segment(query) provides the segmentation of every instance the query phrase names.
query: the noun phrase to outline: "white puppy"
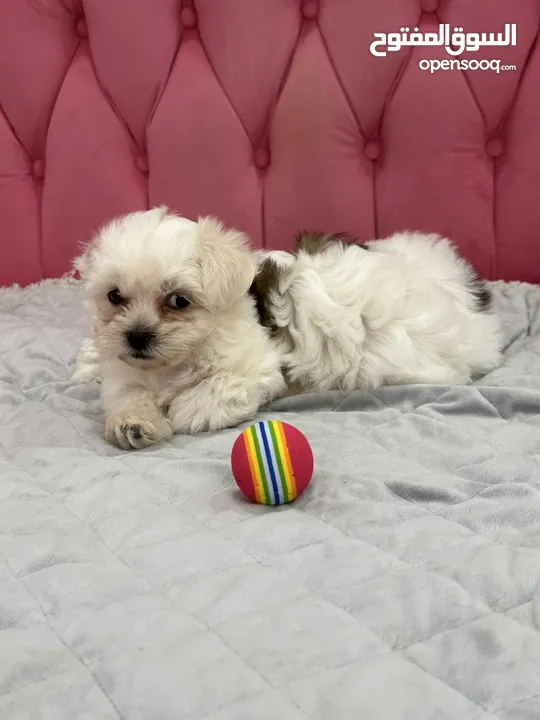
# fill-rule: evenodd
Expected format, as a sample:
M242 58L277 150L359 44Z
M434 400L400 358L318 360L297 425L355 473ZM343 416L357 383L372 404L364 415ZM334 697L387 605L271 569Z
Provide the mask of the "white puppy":
M263 404L288 392L372 389L384 384L463 384L500 364L501 337L487 288L445 238L408 232L363 245L345 242L343 237L302 232L295 252L249 252L243 234L225 230L217 221L207 218L196 223L170 214L163 208L129 215L108 225L76 264L83 278L94 317L94 339L82 345L74 380L102 379L102 400L106 415L106 438L124 449L137 448L170 438L173 432L186 433L221 429L251 418Z
M232 426L253 416L262 405L285 391L278 352L272 345L268 331L258 323L253 299L248 292L256 272L256 256L248 250L245 236L236 231L226 231L217 220L202 218L197 223L169 214L165 207L126 216L107 225L75 264L82 277L93 318L93 341L86 341L81 350L74 379L78 381L102 379L102 402L106 417L105 434L108 440L124 449L139 448L171 438L173 433L192 433Z
M301 391L372 389L384 384L462 384L493 369L500 363L501 337L497 318L491 311L490 293L467 262L457 254L448 240L435 235L403 232L386 239L362 245L348 243L343 236L303 233L298 235L297 253L270 252L260 266L253 289L256 294L261 321L272 330L274 342L280 353L287 383Z

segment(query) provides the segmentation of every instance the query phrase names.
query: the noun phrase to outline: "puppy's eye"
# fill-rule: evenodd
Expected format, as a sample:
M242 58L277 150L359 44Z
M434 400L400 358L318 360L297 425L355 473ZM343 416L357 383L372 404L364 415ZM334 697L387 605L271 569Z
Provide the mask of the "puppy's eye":
M181 310L186 308L190 305L190 301L185 297L177 294L172 294L168 299L168 303L170 307L177 310Z
M109 302L113 305L120 305L124 303L124 298L118 289L114 287L108 294L108 298Z

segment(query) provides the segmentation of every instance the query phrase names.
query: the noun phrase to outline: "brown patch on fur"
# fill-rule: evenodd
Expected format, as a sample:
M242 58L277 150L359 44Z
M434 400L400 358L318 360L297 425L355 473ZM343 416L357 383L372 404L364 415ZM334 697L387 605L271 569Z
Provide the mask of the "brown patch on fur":
M267 303L267 298L270 291L277 289L281 277L284 271L272 259L268 258L260 265L249 291L255 302L260 324L272 330L276 329L272 322L272 319L269 313Z
M273 322L273 318L269 310L268 297L269 293L278 289L279 281L290 269L281 267L272 258L267 258L260 266L250 289L249 293L254 300L260 323L263 327L267 328L274 339L288 344L292 344L292 340L288 329L283 327L279 327Z
M110 303L106 297L105 300L100 300L97 305L97 309L98 311L101 324L105 326L112 322L125 308L125 305L119 306L115 306Z
M177 322L188 312L192 309L191 298L179 292L173 293L170 292L165 295L160 297L157 302L157 306L160 316L164 321ZM181 309L174 308L169 305L168 301L171 295L181 295L190 301L190 305L185 308Z
M348 245L353 244L368 250L368 247L346 233L326 234L321 232L303 231L296 235L296 252L304 252L309 255L314 256L322 253L330 247L337 244L342 245Z

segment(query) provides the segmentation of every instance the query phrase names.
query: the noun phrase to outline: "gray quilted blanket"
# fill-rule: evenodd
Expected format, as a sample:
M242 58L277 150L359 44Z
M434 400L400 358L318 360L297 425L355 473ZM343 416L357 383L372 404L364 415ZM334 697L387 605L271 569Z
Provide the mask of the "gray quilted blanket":
M296 503L276 509L243 502L229 473L228 459L237 429L210 436L176 437L172 445L129 454L114 449L102 440L97 386L72 386L70 379L76 348L86 329L77 283L62 281L0 292L0 719L5 720L453 720L531 720L540 718L540 289L521 285L496 286L496 301L504 319L507 345L504 366L474 386L463 388L421 387L387 388L374 394L312 396L281 401L269 415L295 424L311 439L317 472L308 490Z

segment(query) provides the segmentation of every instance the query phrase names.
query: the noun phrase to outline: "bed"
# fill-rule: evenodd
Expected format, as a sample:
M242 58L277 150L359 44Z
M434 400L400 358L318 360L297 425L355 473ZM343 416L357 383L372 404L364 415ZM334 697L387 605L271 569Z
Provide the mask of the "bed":
M229 454L239 429L195 437L175 437L173 443L127 454L104 442L97 384L73 385L70 379L76 350L87 329L77 281L53 279L31 287L0 291L0 717L12 720L188 720L392 719L533 720L540 710L540 289L521 283L494 283L495 303L504 323L506 350L503 366L471 387L385 387L375 393L313 395L282 400L262 415L290 421L307 435L315 452L316 470L311 485L295 503L273 509L251 504L238 492L230 472Z

